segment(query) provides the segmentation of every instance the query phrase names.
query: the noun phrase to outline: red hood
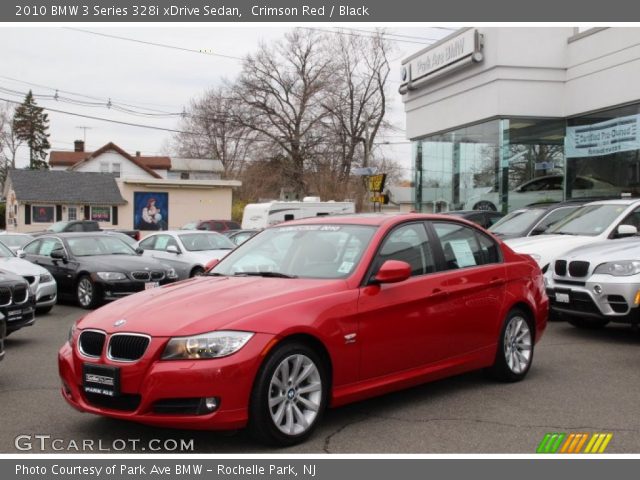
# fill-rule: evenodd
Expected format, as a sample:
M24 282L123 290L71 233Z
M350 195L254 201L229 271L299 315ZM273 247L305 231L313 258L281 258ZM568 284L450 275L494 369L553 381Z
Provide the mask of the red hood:
M242 323L235 328L267 333L264 314L274 309L343 290L345 285L343 280L288 279L253 277L200 277L139 293L104 306L83 318L78 327L82 329L95 328L109 332L137 332L159 337L192 335L225 328L232 328L232 323ZM114 327L114 322L125 318L126 324L120 327ZM255 322L245 320L258 314Z

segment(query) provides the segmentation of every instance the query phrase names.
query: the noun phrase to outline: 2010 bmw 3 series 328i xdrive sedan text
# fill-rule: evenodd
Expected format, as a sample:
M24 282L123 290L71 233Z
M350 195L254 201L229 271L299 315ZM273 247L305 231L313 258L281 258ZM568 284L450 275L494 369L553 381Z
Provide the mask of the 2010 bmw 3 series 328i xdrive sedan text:
M531 257L518 254L468 221L437 215L403 214L328 217L295 221L266 229L226 256L204 276L140 293L113 303L85 316L70 329L69 340L58 353L64 399L81 411L166 427L201 429L235 429L248 426L260 440L288 446L309 437L325 409L471 370L485 368L502 381L516 381L524 378L532 364L534 347L546 327L548 304L542 274Z

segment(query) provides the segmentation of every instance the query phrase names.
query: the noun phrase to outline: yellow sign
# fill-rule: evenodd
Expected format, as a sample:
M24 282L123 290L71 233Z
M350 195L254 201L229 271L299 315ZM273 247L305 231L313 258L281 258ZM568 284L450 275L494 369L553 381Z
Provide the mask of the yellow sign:
M377 175L373 175L368 177L369 191L372 192L381 192L383 191L386 178L386 174L379 174Z

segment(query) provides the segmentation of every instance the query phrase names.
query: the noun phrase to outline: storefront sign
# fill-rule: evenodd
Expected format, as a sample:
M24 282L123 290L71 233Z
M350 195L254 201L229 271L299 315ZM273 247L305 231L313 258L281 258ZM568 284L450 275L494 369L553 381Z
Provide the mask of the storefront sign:
M92 206L91 209L91 220L101 222L110 222L111 220L110 218L111 208L107 206Z
M620 152L640 150L640 115L631 115L589 125L568 127L565 142L565 156L569 158L602 156Z
M379 175L368 176L368 182L369 186L368 188L370 192L382 192L384 188L386 178L386 174L377 174Z
M467 29L458 35L410 59L403 64L401 75L403 84L428 77L434 77L445 71L449 71L449 67L460 64L464 64L482 60L480 34L474 29Z

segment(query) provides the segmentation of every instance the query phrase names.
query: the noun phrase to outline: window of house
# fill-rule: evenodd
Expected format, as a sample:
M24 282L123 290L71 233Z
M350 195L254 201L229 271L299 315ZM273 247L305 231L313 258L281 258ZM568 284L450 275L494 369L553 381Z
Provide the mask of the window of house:
M68 215L68 219L69 221L73 221L77 220L77 208L75 207L68 207L67 211Z
M112 172L115 178L120 178L121 174L121 164L119 163L113 163L112 166Z
M105 162L100 162L100 172L103 173L109 173L109 164Z
M189 179L189 172L181 172L180 175L180 179L187 180Z

